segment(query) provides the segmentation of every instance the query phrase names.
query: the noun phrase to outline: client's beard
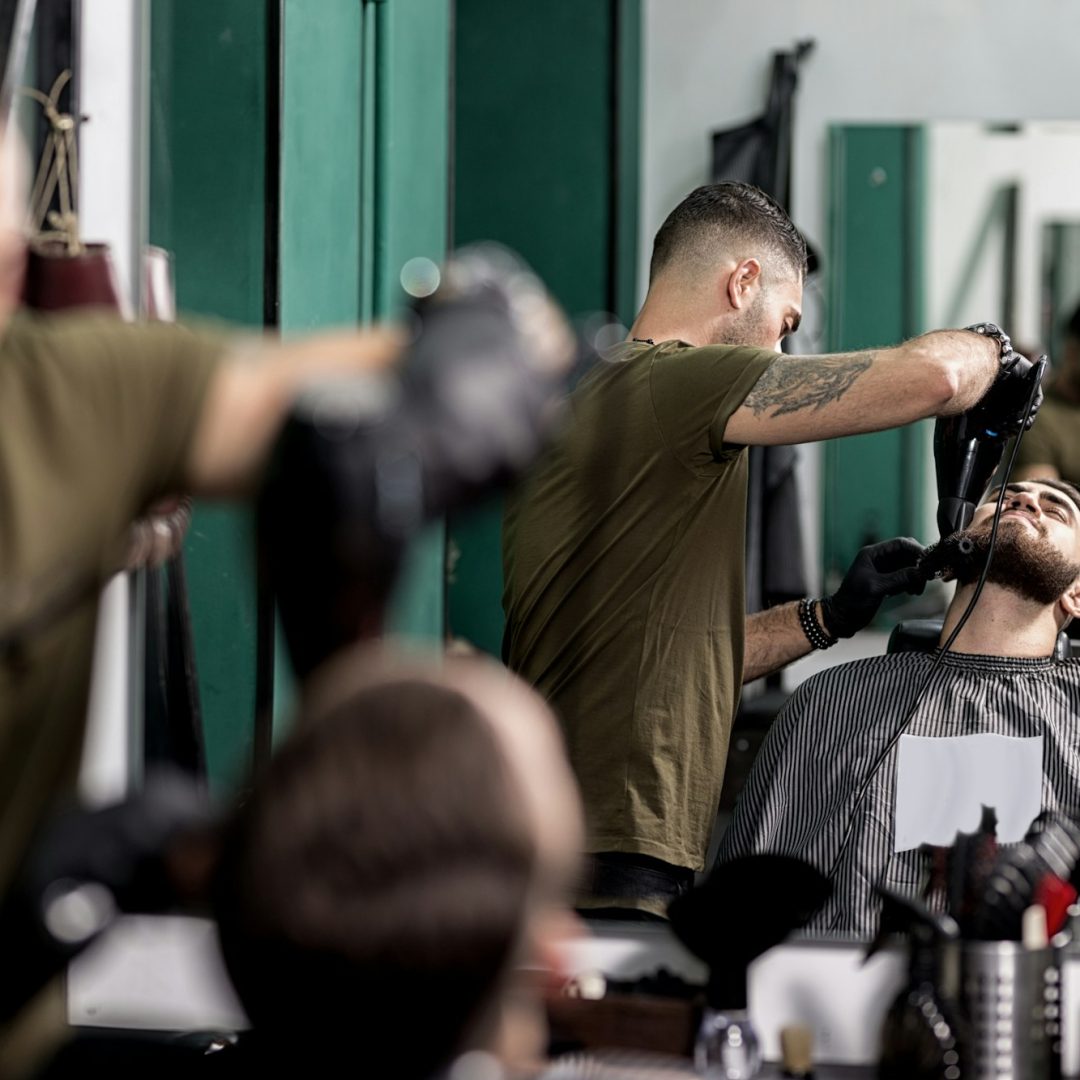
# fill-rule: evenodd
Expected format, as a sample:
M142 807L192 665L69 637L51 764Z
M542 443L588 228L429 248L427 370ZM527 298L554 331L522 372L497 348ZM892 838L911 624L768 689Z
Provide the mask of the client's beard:
M994 554L987 576L987 581L1014 592L1026 599L1045 605L1053 604L1080 575L1080 563L1071 562L1052 546L1043 533L1033 536L1024 525L1010 520L1000 524ZM941 541L942 554L952 571L949 576L964 585L976 582L986 565L989 552L992 518L979 525L959 531Z

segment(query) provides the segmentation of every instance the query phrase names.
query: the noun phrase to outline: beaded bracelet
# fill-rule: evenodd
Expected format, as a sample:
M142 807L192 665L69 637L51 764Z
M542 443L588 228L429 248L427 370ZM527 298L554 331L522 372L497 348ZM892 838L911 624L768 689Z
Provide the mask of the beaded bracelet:
M798 610L798 616L801 627L811 645L814 649L821 650L827 649L836 644L838 639L830 636L819 623L815 613L815 605L817 601L809 598L805 598L799 601Z

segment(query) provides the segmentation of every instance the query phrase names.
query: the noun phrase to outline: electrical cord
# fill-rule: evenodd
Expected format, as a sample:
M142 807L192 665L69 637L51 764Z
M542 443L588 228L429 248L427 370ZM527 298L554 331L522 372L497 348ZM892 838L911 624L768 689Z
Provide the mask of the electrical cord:
M1021 425L1013 445L1002 479L993 517L987 557L973 593L958 623L940 649L915 694L911 706L903 720L877 757L872 768L860 788L839 850L828 873L829 882L834 880L842 860L850 845L854 834L856 818L874 780L902 736L910 726L930 684L941 667L941 663L969 619L982 593L993 557L1007 488L1022 439L1028 427L1028 422L1041 385L1042 375L1042 370L1034 380ZM1039 360L1039 366L1045 371L1046 357Z

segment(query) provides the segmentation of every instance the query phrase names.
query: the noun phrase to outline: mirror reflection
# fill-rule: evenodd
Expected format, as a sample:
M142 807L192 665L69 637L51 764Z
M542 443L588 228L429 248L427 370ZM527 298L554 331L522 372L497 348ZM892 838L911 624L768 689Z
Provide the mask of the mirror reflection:
M806 255L784 247L788 217L735 184L697 190L671 212L654 239L647 296L625 342L573 392L574 428L509 504L505 520L505 654L557 707L586 803L594 876L579 904L596 915L660 914L706 865L710 815L726 754L710 738L730 726L739 671L750 682L813 650L819 653L871 626L885 597L931 595L895 618L887 654L811 677L774 716L748 713L769 730L717 854L721 862L757 851L801 856L828 874L835 891L808 929L864 937L878 927L880 884L922 892L930 869L923 844L947 847L957 832L975 832L983 805L994 807L1002 844L1020 841L1040 811L1076 812L1077 794L1070 779L1071 674L1050 659L1074 613L1073 582L1079 572L1076 491L1049 462L1032 461L1026 430L1042 402L1037 342L1056 317L1047 311L1041 242L1074 210L1072 189L1059 178L1075 173L1077 131L1068 125L939 125L914 128L837 130L837 190L907 186L895 200L897 222L869 248L842 241L834 257L858 263L833 271L838 284L901 264L924 326L970 325L964 332L930 331L897 346L790 359L777 351L801 323ZM915 532L942 537L932 554L917 539L876 539L871 528L831 594L749 614L743 644L738 640L741 565L727 558L748 526L732 472L739 446L801 443L901 426L924 417L939 418L922 432L893 482L916 491ZM1021 468L1046 484L1008 484L1000 520L983 495L1020 430ZM1038 686L1053 668L1064 701L1056 717L1032 714L1021 674L1029 669ZM883 136L903 144L906 171L892 177L864 149ZM1020 353L997 325L976 322L977 310L1000 312L1033 341ZM838 516L869 512L856 491L834 493L828 509ZM862 442L862 467L889 468L880 443ZM833 334L874 333L873 312L863 311L861 327ZM762 738L736 726L736 747ZM829 301L843 322L851 297ZM941 580L959 585L944 605ZM984 576L992 531L996 558Z
M1078 213L1073 185L1064 179L1076 175L1078 128L1069 124L986 125L941 123L920 128L927 197L922 209L926 286L922 302L929 325L958 325L975 318L975 310L1008 312L1010 323L1032 339L1023 352L1035 357L1045 341L1059 342L1039 420L1020 443L1010 488L995 557L978 603L933 678L927 653L947 640L965 611L981 573L977 552L985 544L994 498L980 505L970 526L976 552L946 573L959 584L940 619L895 617L883 654L802 681L769 733L720 848L721 859L756 849L804 855L843 883L808 930L872 936L878 923L878 884L918 896L929 888L940 904L946 888L925 845L947 849L957 833L977 833L985 806L996 812L998 842L1020 842L1041 812L1077 813L1070 723L1075 696L1070 669L1046 658L1071 653L1066 629L1073 618L1076 496L1068 459L1077 452L1074 395L1076 333L1070 328L1079 294L1068 292L1062 229ZM932 513L948 477L948 444L939 431L926 457L937 459L937 487L924 483L925 515ZM1057 708L1032 693L1027 681L1041 688L1051 683ZM948 896L951 903L974 906L977 898Z

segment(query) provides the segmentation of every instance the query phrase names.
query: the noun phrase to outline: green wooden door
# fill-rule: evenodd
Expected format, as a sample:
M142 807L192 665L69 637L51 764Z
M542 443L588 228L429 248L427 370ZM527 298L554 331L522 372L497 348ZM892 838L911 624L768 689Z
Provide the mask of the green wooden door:
M373 30L375 62L373 85L375 100L366 106L375 123L365 134L373 147L373 183L374 208L369 259L370 304L376 318L389 318L400 311L404 296L399 279L403 265L415 256L439 261L445 256L449 238L450 172L451 0L367 0L364 19L374 19L374 27L365 27L370 39ZM441 640L445 632L445 526L439 522L413 544L391 613L390 627L395 633L427 640Z
M921 129L904 126L844 126L832 128L830 150L831 224L829 338L833 352L893 345L924 330L921 299L923 144ZM823 482L823 518L826 588L833 588L862 544L898 535L919 535L922 531L926 423L900 429L831 441L825 446Z
M266 58L268 25L264 10L244 0L155 0L151 10L151 157L150 240L174 252L178 308L186 316L208 316L259 327L264 319ZM209 772L215 788L227 786L246 774L253 748L256 672L256 607L253 520L248 510L199 504L185 546Z
M641 13L639 0L551 0L543 5L519 0L457 0L456 11L455 80L454 244L495 239L521 253L573 317L608 311L629 325L635 312L636 288ZM449 623L451 632L498 656L503 624L501 605L501 499L475 511L453 516L449 546Z

